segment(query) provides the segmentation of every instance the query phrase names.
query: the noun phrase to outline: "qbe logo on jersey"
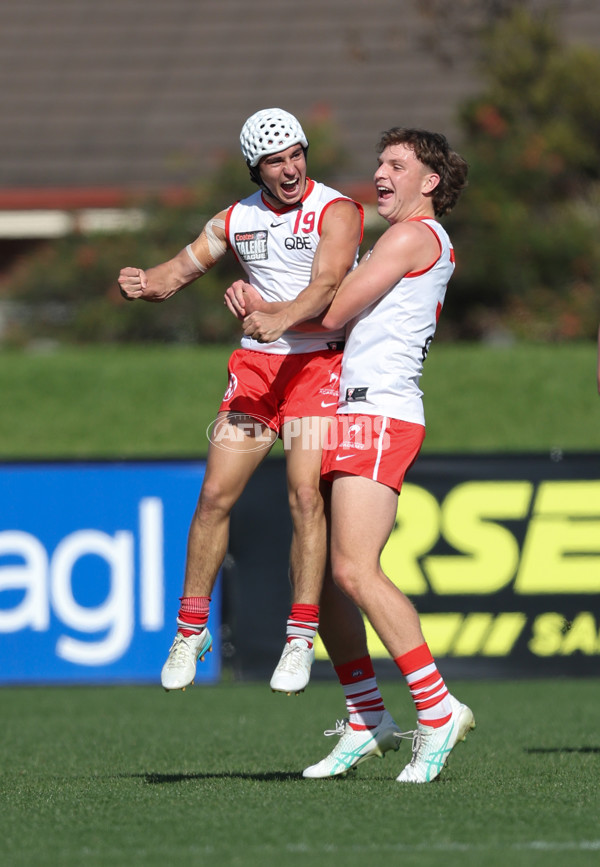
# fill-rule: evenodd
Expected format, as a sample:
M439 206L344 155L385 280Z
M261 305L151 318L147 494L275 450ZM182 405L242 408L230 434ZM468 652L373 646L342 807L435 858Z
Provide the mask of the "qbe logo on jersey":
M175 632L177 611L182 588L188 530L204 474L204 463L167 462L124 464L20 464L0 466L0 683L87 682L157 682ZM198 668L196 681L215 681L219 675L219 646L220 608L218 586L213 594L210 628L215 642L214 650Z

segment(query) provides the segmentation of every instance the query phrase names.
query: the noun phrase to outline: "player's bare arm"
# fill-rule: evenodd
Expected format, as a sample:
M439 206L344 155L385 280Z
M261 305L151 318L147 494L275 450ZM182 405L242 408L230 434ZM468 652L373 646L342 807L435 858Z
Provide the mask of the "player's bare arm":
M323 319L323 325L328 329L334 330L340 328L383 295L408 273L431 267L439 257L440 249L434 234L425 226L418 222L401 222L390 226L378 240L370 252L363 257L357 268L345 277L337 293Z
M140 299L152 302L161 302L173 296L177 292L197 279L214 265L227 249L225 230L225 210L208 221L206 225L195 241L182 250L173 258L147 270L131 267L121 269L118 280L122 296L130 300Z
M268 313L274 313L284 308L290 302L266 302L255 287L243 280L237 280L225 291L225 303L228 308L238 320L242 321L251 314L257 311ZM315 331L324 330L321 323L321 316L297 324L291 330L304 331Z
M357 249L362 237L362 215L356 204L349 200L341 200L332 204L324 214L321 236L312 265L311 283L291 302L272 302L265 305L266 309L250 313L244 321L244 334L262 342L270 342L279 338L285 331L293 328L298 324L319 316L330 304L342 280L354 264Z

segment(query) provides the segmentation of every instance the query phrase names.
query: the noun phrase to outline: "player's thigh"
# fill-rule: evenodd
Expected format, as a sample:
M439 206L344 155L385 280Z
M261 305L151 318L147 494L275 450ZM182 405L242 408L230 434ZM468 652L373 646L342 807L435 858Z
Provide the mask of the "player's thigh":
M320 485L322 448L332 421L331 417L307 417L284 421L281 432L286 460L288 487L291 490L300 486L310 485L318 490Z
M331 495L331 555L333 572L353 566L358 571L378 570L381 553L387 541L395 523L397 511L398 495L394 489L368 478L352 475L338 474L333 481Z
M204 498L217 498L226 503L234 503L241 494L253 473L268 453L277 436L270 428L250 416L230 411L220 413L212 430L203 485Z

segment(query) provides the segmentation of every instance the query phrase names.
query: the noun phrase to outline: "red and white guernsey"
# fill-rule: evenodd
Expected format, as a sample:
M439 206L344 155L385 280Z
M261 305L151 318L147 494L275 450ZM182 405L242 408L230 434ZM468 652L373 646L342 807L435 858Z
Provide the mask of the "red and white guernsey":
M267 302L292 300L311 282L311 272L315 251L320 240L322 221L326 210L333 202L347 198L328 186L307 179L306 191L301 202L289 208L275 209L266 203L260 191L232 205L228 210L225 229L229 245L248 276L248 280ZM241 342L242 348L277 354L303 353L342 348L344 336L343 330L333 332L313 332L287 331L276 341L266 344L259 343L254 339L244 336ZM363 219L363 208L356 202Z
M454 252L447 233L437 220L420 218L437 237L440 251L437 259L428 269L407 274L384 295L348 323L346 345L343 358L338 413L347 413L385 416L423 425L425 422L421 390L419 384L425 358L434 335L444 300L447 284L454 270Z

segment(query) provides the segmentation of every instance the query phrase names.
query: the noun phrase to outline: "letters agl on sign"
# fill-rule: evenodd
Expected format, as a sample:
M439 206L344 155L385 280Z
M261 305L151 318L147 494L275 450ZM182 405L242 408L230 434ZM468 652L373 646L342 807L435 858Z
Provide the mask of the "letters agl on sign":
M160 670L172 638L185 561L188 527L205 471L203 461L158 461L154 462L120 462L11 464L0 467L0 683L76 683L159 682ZM220 584L216 586L210 620L215 648L197 674L197 682L214 682L220 671Z

